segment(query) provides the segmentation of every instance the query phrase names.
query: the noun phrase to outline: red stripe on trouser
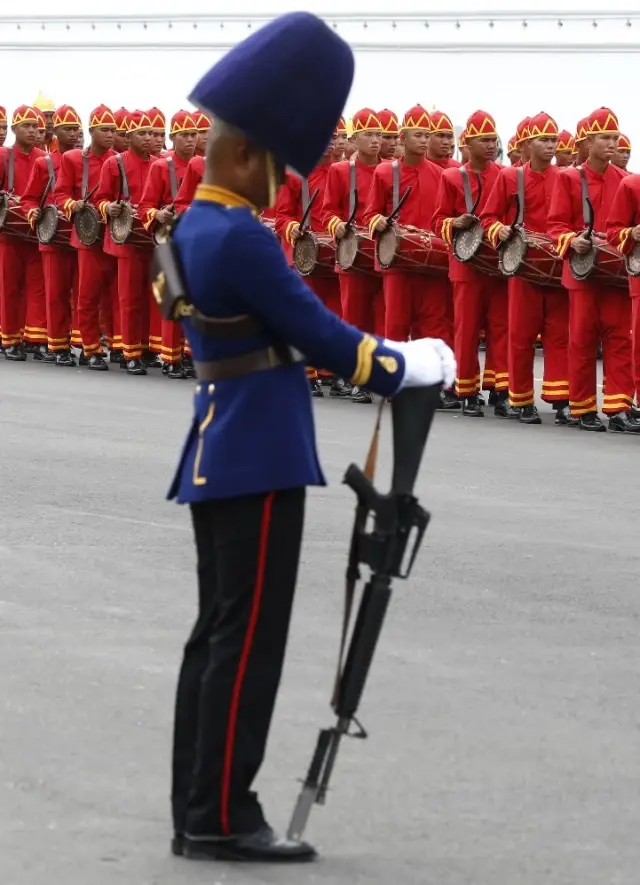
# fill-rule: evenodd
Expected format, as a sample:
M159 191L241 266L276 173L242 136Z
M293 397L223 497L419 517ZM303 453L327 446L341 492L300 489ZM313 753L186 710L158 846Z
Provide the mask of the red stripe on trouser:
M78 250L78 324L84 350L89 355L99 352L101 348L100 341L101 332L100 317L101 310L110 315L113 322L117 316L119 325L118 311L114 314L114 305L117 309L117 260L99 250L86 250ZM106 303L110 306L105 310ZM116 334L114 329L110 334Z
M632 352L634 381L636 393L636 402L640 404L640 297L631 290L632 319ZM605 383L603 378L603 385Z
M43 331L24 333L24 339L34 343L46 344L46 306L41 258L37 243L32 243L15 238L0 242L0 292L1 300L0 313L3 336L11 344L21 341L25 327Z
M173 363L179 363L181 360L183 347L182 343L183 339L183 331L182 326L179 322L175 322L171 320L162 319L161 327L162 343L162 355L164 360Z
M142 358L143 336L147 337L149 309L149 293L148 272L151 255L142 251L140 255L128 255L117 258L118 268L118 286L120 305L121 331L124 355L127 360Z
M506 283L493 276L476 280L454 281L454 348L460 385L457 390L458 395L471 395L466 389L466 385L473 386L478 375L478 346L481 328L484 328L491 345L490 354L487 358L496 374L495 390L506 390L508 386L508 304Z
M71 329L73 316L72 307L72 292L76 268L76 256L75 252L59 249L41 252L44 275L46 302L47 330L49 350L58 351L68 349L70 342L69 334Z
M275 493L271 492L266 496L263 507L258 548L256 575L249 618L232 692L227 727L221 789L221 827L224 835L230 835L229 808L229 801L236 729L242 690L258 620L266 570L268 543L272 509Z

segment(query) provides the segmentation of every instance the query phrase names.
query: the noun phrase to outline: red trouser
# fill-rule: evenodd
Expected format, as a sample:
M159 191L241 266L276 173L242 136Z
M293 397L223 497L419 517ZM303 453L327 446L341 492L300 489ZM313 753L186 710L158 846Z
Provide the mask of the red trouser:
M533 370L537 337L542 334L544 342L544 368L542 398L545 402L567 402L569 398L568 349L569 321L569 301L567 292L563 287L553 288L544 288L517 277L508 279L509 305L509 396L511 405L518 408L533 404L535 399Z
M46 311L46 303L41 255L38 244L15 238L0 241L0 282L1 304L0 308L3 344L6 348L23 342L39 344L47 344Z
M145 280L145 284L148 292L146 307L144 311L144 316L143 339L144 348L154 353L159 354L163 353L163 321L160 309L153 295L151 288ZM147 268L149 263L150 259L147 259Z
M140 250L140 254L133 254L117 258L117 270L123 350L126 360L141 359L144 344L146 348L149 325L151 292L148 277L151 254Z
M636 398L636 403L640 403L640 297L632 293L631 297L632 317L632 367Z
M118 266L115 258L99 250L78 249L78 320L83 349L86 357L101 352L101 311L108 313L104 308L106 304L110 303L112 321L118 314ZM106 327L105 331L115 335L115 331Z
M73 296L77 267L75 251L49 247L46 251L41 252L45 288L48 348L50 352L69 350L71 342L70 333L72 329L72 323L75 318L73 308Z
M603 412L609 415L628 410L632 407L634 386L632 370L631 329L631 300L627 289L583 283L581 289L569 289L570 309L569 348L569 383L571 412L574 417L597 411L597 345L602 339L603 363L606 367Z
M382 294L382 283L380 275L353 273L338 274L340 288L342 312L342 317L344 321L370 334L384 334L384 300Z
M476 280L454 281L454 348L457 365L456 394L460 397L476 396L480 386L478 355L480 332L483 327L486 331L491 350L491 365L495 375L485 381L487 387L494 386L496 391L507 391L508 384L508 300L506 279L479 276ZM496 384L489 384L494 379Z
M415 273L390 272L383 274L383 286L385 309L385 338L399 342L426 337L440 338L450 345L453 339L453 332L448 313L448 301L450 284L447 278L430 277Z

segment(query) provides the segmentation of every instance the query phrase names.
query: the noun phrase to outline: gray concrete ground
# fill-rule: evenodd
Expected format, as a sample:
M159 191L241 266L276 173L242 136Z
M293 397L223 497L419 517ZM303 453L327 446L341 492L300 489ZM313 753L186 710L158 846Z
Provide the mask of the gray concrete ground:
M345 743L327 808L314 810L308 833L324 855L313 867L282 870L194 864L169 857L168 768L174 683L182 645L191 624L196 596L188 512L163 500L190 412L190 384L45 366L0 363L1 556L0 621L0 881L5 885L198 885L202 883L307 885L637 885L640 861L639 564L640 497L635 486L640 440L554 428L546 406L543 427L438 415L418 488L434 519L413 580L397 589L361 713L371 740ZM284 829L320 726L331 723L328 703L341 613L342 579L354 501L339 479L349 460L363 461L373 421L372 409L326 399L317 405L318 444L331 485L310 495L304 555L288 661L260 790L273 825ZM388 433L380 456L389 465Z

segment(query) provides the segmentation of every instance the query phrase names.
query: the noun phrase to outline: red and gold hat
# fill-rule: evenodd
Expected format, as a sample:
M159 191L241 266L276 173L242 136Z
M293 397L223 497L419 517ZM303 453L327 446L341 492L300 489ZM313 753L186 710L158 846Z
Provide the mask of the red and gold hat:
M192 112L185 110L180 110L172 116L170 123L170 135L172 135L183 132L197 132L197 127Z
M122 107L115 111L113 115L115 120L117 132L129 132L129 121L130 111L123 107Z
M587 134L587 126L588 118L583 118L578 121L575 138L574 139L574 146L585 139Z
M382 131L385 133L395 135L399 134L399 122L395 113L388 109L384 109L377 113L377 116L381 124Z
M528 138L531 139L541 137L557 137L559 133L559 129L555 120L549 114L541 112L530 118L528 126Z
M21 105L15 109L12 116L11 125L14 126L24 123L36 123L40 124L40 115L37 109L32 106L26 105ZM43 123L45 119L42 117Z
M619 137L618 146L618 150L630 152L632 149L631 141L627 136L621 133Z
M451 120L449 116L443 112L436 110L429 112L429 116L431 124L431 131L433 132L454 133L454 128Z
M423 106L418 104L406 111L403 118L401 126L401 131L431 131L431 122L429 114Z
M574 147L574 138L568 130L561 130L558 134L558 140L556 152L572 152Z
M110 108L103 104L102 104L91 110L89 118L89 129L97 127L102 127L117 128L118 126L115 115Z
M381 131L382 125L375 111L369 108L363 108L355 113L352 118L353 132L354 135L362 132L373 131Z
M347 130L345 117L341 116L336 126L336 130L335 131L336 135L347 135Z
M529 126L531 121L531 117L526 117L517 125L515 138L517 147L518 146L530 137L529 130Z
M54 127L65 126L81 126L81 121L76 111L72 106L66 105L62 105L54 111L53 118L53 123Z
M128 131L133 132L149 130L153 129L151 120L146 112L139 110L135 110L128 115Z
M192 113L196 125L197 131L201 132L210 130L211 125L211 119L204 111L197 109Z
M618 120L614 112L610 108L602 107L592 112L585 120L586 135L599 134L619 134L620 130Z
M154 107L145 112L151 122L151 125L154 130L159 130L166 131L166 117L158 108Z
M6 109L4 106L0 106L0 123L5 122L7 122L7 118Z
M469 118L466 125L466 141L472 138L481 137L493 137L498 135L494 118L488 112L481 110L476 110Z
M44 114L38 111L37 113L38 127L40 131L46 131L46 122Z
M507 156L514 152L518 150L517 136L513 135L508 141L507 148Z
M467 134L466 129L463 129L459 136L458 145L459 149L466 147L466 140Z

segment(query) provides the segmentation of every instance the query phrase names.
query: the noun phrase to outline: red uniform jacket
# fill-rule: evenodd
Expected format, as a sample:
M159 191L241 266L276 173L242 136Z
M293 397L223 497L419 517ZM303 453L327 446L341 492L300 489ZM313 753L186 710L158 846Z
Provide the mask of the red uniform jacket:
M32 229L35 230L36 223L33 216L38 208L50 178L49 160L53 167L53 173L54 179L45 201L45 206L54 204L54 190L63 155L57 149L53 152L49 152L44 156L38 157L33 165L30 177L21 200L21 209L26 215ZM50 252L58 250L56 246L39 244L40 251Z
M350 196L351 160L337 162L331 165L328 172L322 209L322 226L333 235L337 224L349 220ZM372 165L363 164L354 153L356 176L355 181L358 201L355 219L356 226L364 226L364 212L374 174L378 164ZM344 273L340 268L336 267L338 273Z
M516 219L518 179L518 169L514 167L502 167L481 214L481 220L488 238L495 248L499 244L498 235L501 228L513 224ZM559 170L554 165L542 172L535 172L527 162L522 168L524 175L524 212L523 225L527 230L547 235L548 211Z
M282 241L284 250L290 264L292 264L292 243L290 235L293 226L300 223L304 210L302 196L302 179L297 175L287 172L284 182L279 191L275 209L275 230ZM324 232L323 215L323 204L327 178L331 164L327 163L316 167L310 174L308 178L308 190L310 199L317 188L319 192L315 200L310 213L310 230L317 233Z
M442 160L438 160L427 158L430 162L442 169L455 168L459 168L462 164L454 158L446 158Z
M95 202L107 224L104 241L104 251L116 257L121 257L140 254L140 250L130 245L117 245L112 241L109 231L107 211L108 204L118 199L120 195L120 179L116 155L108 157L102 168L98 191L95 198ZM129 202L135 207L139 207L147 177L154 161L149 158L142 158L129 149L120 154L123 161L129 189Z
M21 152L17 146L7 147L2 146L0 150L0 178L2 190L9 188L10 155L13 154L13 185L12 192L17 197L22 197L26 189L30 179L33 167L37 159L45 156L45 151L35 147L27 154ZM0 234L0 242L7 242L7 234Z
M82 199L84 195L82 191L84 158L85 150L88 161L87 193L89 193L99 184L102 167L110 156L114 156L116 152L110 149L101 156L96 156L89 147L84 150L76 149L63 153L52 200L69 220L73 217L70 207L71 203ZM74 227L71 237L71 243L75 248L85 250L102 250L102 243L98 242L92 246L83 245L78 238ZM96 191L89 201L92 205L96 205L95 201Z
M436 207L432 221L432 231L451 246L453 241L453 219L467 213L464 196L463 180L460 168L445 169L441 176L439 189L436 200ZM488 199L491 190L502 168L494 163L489 163L487 167L480 175L482 192L479 204L475 211L479 217ZM452 282L469 281L484 277L473 266L457 261L451 252L449 268L449 277ZM468 164L463 164L469 174L472 199L476 201L478 190L478 175L470 169Z
M189 162L186 170L174 204L177 213L181 213L187 209L193 200L197 187L200 183L204 174L205 162L204 157L196 154Z
M407 165L402 158L391 163L380 164L375 170L364 212L363 219L371 234L376 223L380 218L388 216L394 207L393 190L394 169L399 173L398 197L402 197L410 186L411 192L401 208L398 218L399 225L413 226L425 230L430 230L435 207L435 201L442 172L439 167L425 159L415 165Z
M627 255L633 250L637 243L631 236L633 228L640 223L640 174L628 174L621 181L610 208L607 220L606 229L608 242L622 254ZM640 294L640 277L629 276L630 295L637 298Z
M149 172L144 188L139 208L139 214L144 224L145 228L150 229L157 212L164 207L174 203L188 168L190 160L181 160L173 150L164 153L161 157L155 159ZM173 161L175 172L176 193L172 193L171 182L167 157L171 157Z
M594 209L594 232L604 234L609 213L620 182L625 176L622 170L609 164L603 174L597 173L586 162L581 168L570 167L563 170L562 174L556 175L556 182L549 211L548 232L560 254L564 257L569 258L571 241L585 229L581 193L581 179L580 168L584 169L587 181L589 196ZM577 289L588 287L588 282L579 282L572 276L567 262L564 263L562 283L568 288Z

